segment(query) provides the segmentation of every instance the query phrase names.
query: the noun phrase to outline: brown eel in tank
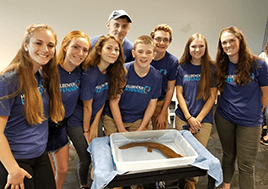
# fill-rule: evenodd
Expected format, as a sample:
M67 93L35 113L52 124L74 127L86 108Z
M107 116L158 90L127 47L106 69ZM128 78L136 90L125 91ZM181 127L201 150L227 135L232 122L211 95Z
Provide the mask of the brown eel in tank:
M159 150L165 155L169 158L176 158L183 157L182 155L178 154L168 147L162 144L154 142L134 142L124 145L120 146L119 149L125 149L138 146L143 146L148 147L148 152L152 152L152 148L158 149Z

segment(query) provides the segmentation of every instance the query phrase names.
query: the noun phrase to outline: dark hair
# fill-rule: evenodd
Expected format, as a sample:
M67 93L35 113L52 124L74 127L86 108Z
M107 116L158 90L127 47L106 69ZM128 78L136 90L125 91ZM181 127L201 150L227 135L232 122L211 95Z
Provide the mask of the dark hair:
M252 81L251 74L253 66L253 62L257 59L250 51L246 42L245 38L243 34L237 27L232 26L226 28L221 31L218 43L218 45L216 57L216 87L221 91L223 90L224 86L226 73L228 68L229 58L228 56L224 51L222 47L221 41L221 37L224 32L228 32L234 34L238 39L240 44L239 45L239 56L237 64L237 69L235 75L234 82L235 82L240 86L242 86Z
M117 98L117 95L122 93L123 92L122 88L124 87L126 83L126 79L125 74L126 76L126 71L124 65L125 60L124 59L124 54L122 46L118 38L111 34L107 34L100 37L99 39L90 53L88 57L84 62L82 65L82 69L84 70L90 67L92 67L96 66L100 63L101 57L101 52L105 43L106 42L110 39L112 39L117 42L120 51L119 56L116 61L107 68L107 72L109 75L109 86L108 99L113 99Z

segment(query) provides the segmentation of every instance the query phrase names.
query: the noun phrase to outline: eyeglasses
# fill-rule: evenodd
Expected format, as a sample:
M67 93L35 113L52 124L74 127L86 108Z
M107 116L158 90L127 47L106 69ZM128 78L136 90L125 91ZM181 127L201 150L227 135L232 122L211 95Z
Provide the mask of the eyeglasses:
M164 43L168 43L170 40L167 38L163 38L163 39L159 37L153 39L160 43L162 41Z

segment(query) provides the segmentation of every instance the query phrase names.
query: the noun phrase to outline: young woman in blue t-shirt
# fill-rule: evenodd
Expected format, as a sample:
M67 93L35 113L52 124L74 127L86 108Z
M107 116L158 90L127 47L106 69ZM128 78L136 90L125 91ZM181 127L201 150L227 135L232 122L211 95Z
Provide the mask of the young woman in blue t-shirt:
M175 124L177 130L182 130L182 126L189 124L191 132L194 136L202 145L206 147L210 134L213 122L213 112L212 108L216 98L216 92L217 90L214 83L214 64L209 55L207 42L205 37L201 34L196 33L191 36L186 43L184 53L179 61L179 65L177 78L176 83L176 94L178 101L178 106L175 112L176 113ZM197 177L193 179L187 179L186 185L191 185L192 189L197 181Z
M122 47L120 42L114 35L108 34L100 37L93 49L90 53L88 60L83 64L83 71L81 81L81 94L80 98L83 102L83 123L84 135L89 145L90 141L98 136L98 127L100 119L105 103L107 99L115 99L117 95L122 93L122 89L126 82L126 73L124 65L124 55Z
M220 34L216 59L216 85L220 93L217 109L215 115L215 120L223 151L222 163L223 173L223 189L228 189L230 188L235 168L235 161L237 160L239 175L239 189L255 189L255 163L257 158L258 148L260 137L260 126L262 123L262 109L267 105L268 99L268 82L267 77L268 71L268 67L264 60L261 60L250 52L242 32L237 27L229 27L222 30Z
M0 142L1 146L0 151L0 188L21 188L32 189L36 188L41 189L56 189L53 173L46 149L48 134L48 117L57 124L64 116L64 108L61 99L59 84L59 76L56 61L56 50L57 38L52 28L44 24L33 24L27 28L23 40L22 45L14 59L1 74L0 85Z
M81 64L88 56L91 44L89 38L84 32L75 30L67 34L63 40L58 54L57 59L58 68L60 76L60 85L62 100L65 110L65 117L60 123L56 124L53 121L49 120L49 136L48 140L47 149L52 165L54 169L55 176L57 189L62 189L68 169L69 153L68 136L67 138L66 124L69 118L73 113L77 103L80 94L80 90ZM87 180L81 180L80 178L81 187L87 187ZM80 135L77 140L84 140L83 135ZM55 168L54 166L52 158L52 153L54 156ZM90 160L89 153L87 153L88 162ZM75 148L76 146L76 139L74 143ZM68 133L72 136L73 133ZM71 137L72 142L73 137Z

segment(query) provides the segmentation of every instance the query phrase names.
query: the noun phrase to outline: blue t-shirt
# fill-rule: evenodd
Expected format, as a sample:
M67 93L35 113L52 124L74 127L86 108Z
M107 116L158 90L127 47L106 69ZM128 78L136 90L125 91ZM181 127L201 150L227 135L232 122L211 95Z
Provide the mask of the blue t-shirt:
M82 71L81 84L81 90L80 99L84 101L88 101L92 99L93 99L92 105L92 109L91 122L92 123L97 113L102 107L107 99L109 86L109 78L107 73L105 74L101 73L97 65L96 67L89 68L83 72Z
M65 109L65 118L67 118L71 116L74 111L78 99L80 94L80 83L81 71L77 68L73 71L70 73L65 70L59 65L58 64L58 68L60 76L60 88L62 99L63 104Z
M128 72L126 76L127 81L126 85L123 90L124 90L122 94L119 102L119 106L123 122L127 123L131 123L143 118L146 109L151 99L156 99L160 96L161 90L162 77L160 73L156 69L151 66L148 74L144 77L139 77L136 73L134 69L134 62L129 62L131 63L124 64ZM112 117L112 115L108 108L105 108L105 114Z
M184 87L183 88L183 96L185 100L189 112L193 117L197 117L200 112L205 104L207 102L203 100L203 98L197 99L199 100L196 99L198 90L198 86L201 75L201 69L202 65L194 65L190 62L186 62L186 63L180 65L178 69L178 74L176 82L176 85ZM207 115L206 115L202 121L202 123L209 123L213 124L213 112L212 107L211 109ZM186 119L179 105L178 105L176 110L175 111L176 115L181 119L185 121L186 121ZM211 73L212 77L212 79L211 88L215 87L215 78L213 73ZM215 70L214 65L211 70Z
M124 53L125 62L129 62L133 60L132 51L134 47L134 45L131 41L126 38L124 38L124 44L123 42L122 46ZM99 36L95 36L91 38L90 37L91 45L92 43L91 49L93 48L100 37L104 35L97 35Z
M0 116L9 116L7 124L5 128L4 133L7 139L11 149L13 155L15 159L29 159L38 157L42 155L46 149L47 142L48 138L48 121L46 120L40 124L34 125L30 125L25 118L24 113L24 94L21 92L20 94L14 97L5 100L1 100L0 111ZM0 96L2 97L11 94L16 91L18 82L18 75L13 72L11 73L6 73L0 80ZM43 80L42 75L40 69L35 75L38 85L37 89L38 89L42 97L43 102L44 114L46 118L48 117L49 103L49 99L47 94L44 94L44 90L41 81Z
M251 127L258 126L262 124L262 110L261 91L260 87L267 86L268 84L268 67L264 60L257 60L258 67L254 62L252 77L253 81L250 82L243 86L240 86L233 81L235 77L235 73L237 69L237 65L229 61L223 93L222 91L218 101L217 112L225 119L235 124L238 124L244 126Z
M178 60L175 56L170 53L166 51L165 55L162 59L157 61L153 60L151 63L151 65L159 71L163 77L162 84L161 96L158 99L158 101L164 100L167 91L167 87L168 81L172 81L176 80L178 64Z

